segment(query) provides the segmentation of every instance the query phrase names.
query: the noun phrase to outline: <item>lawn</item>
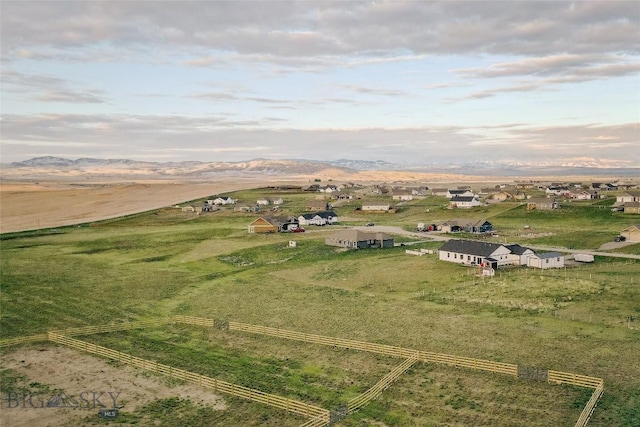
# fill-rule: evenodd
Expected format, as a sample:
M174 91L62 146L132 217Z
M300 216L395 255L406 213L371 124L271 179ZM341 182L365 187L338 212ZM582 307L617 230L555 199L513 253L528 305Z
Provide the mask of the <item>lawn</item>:
M519 268L502 270L495 278L482 280L460 265L437 261L436 255L408 256L401 247L384 250L343 251L324 245L324 236L335 228L314 228L294 236L298 247L288 247L292 234L254 235L245 230L256 214L239 214L228 210L197 216L169 208L79 227L1 235L0 336L6 338L38 333L51 329L184 314L242 322L584 374L605 378L605 393L589 426L640 426L640 278L640 262L599 258L592 265L558 271L535 271ZM270 339L179 329L130 332L91 337L104 345L206 374L217 375L330 408L376 382L397 361L354 353L322 349ZM342 426L387 425L542 425L571 425L588 398L581 390L428 365L417 365L362 411L340 422ZM457 217L486 217L511 240L518 238L525 223L536 233L553 233L523 242L594 248L634 222L634 218L582 203L548 213L529 211L517 204L499 204L468 211L442 210L439 198L408 204L397 214L358 216L357 224L367 221L413 229L418 222ZM309 194L284 194L280 215L299 213ZM162 423L162 407L174 408L181 413L199 413L188 402L172 401L148 409ZM240 404L248 425L259 425L262 413L257 404ZM252 190L230 195L249 202L274 191ZM140 425L146 425L147 413L128 415ZM354 216L353 206L343 206L339 215ZM244 418L225 418L226 422L237 425ZM415 247L437 248L439 244L427 243ZM638 252L634 245L620 251Z

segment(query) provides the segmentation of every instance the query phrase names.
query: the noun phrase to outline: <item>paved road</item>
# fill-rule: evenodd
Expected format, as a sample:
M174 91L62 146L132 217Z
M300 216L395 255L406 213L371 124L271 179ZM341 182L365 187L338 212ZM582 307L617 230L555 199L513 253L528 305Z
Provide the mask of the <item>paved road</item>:
M414 232L405 230L400 227L377 225L371 227L359 226L354 228L366 231L382 232L386 233L418 238L423 241L447 241L455 237L448 234L433 232ZM590 250L578 249L571 249L545 246L535 245L525 245L532 249L552 252L552 251L575 254L575 253L588 254L596 256L601 256L630 259L640 259L640 255L619 253L614 253Z

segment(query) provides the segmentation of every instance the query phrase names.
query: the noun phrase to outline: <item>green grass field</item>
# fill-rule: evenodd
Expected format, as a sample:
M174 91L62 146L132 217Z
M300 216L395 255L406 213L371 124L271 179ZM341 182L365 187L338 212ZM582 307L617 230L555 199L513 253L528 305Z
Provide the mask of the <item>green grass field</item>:
M598 257L594 264L558 271L537 271L518 268L501 270L494 278L482 280L460 266L436 260L436 255L418 257L406 255L402 247L383 250L339 251L324 244L324 237L336 227L308 227L308 233L263 235L247 234L247 226L256 216L223 211L199 216L171 208L81 226L1 235L0 337L9 338L55 329L181 314L237 321L589 375L604 378L606 389L589 426L640 426L640 261ZM367 389L398 363L396 359L220 331L172 327L86 337L95 342L153 360L330 408ZM589 396L583 390L429 365L417 365L363 410L339 423L343 426L393 425L402 426L479 425L491 426L573 425ZM441 197L407 203L396 215L362 215L353 211L357 200L336 211L359 226L368 221L411 229L419 222L467 216L488 218L503 236L516 243L526 223L534 233L553 233L546 237L522 238L521 243L595 249L638 219L584 203L567 206L555 212L531 212L512 202L466 211L443 210ZM150 405L139 413L124 413L123 419L137 425L168 425L167 408L184 417L184 425L201 425L211 418L218 425L301 425L297 417L279 424L279 414L258 405L229 398L235 410L216 415L179 398ZM309 194L282 194L286 202L278 215L299 214ZM259 189L232 195L248 203L266 194ZM439 243L419 243L416 247L437 248ZM638 253L636 244L617 252ZM286 245L291 238L297 241L295 249Z

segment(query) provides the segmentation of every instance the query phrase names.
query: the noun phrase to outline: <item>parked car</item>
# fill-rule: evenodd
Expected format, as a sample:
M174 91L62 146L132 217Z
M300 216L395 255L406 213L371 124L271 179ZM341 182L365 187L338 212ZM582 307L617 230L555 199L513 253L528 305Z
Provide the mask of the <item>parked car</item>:
M616 242L622 242L626 241L626 237L619 235L620 236L616 236L615 239Z
M293 229L290 231L294 233L305 232L305 229L303 228L298 227L298 228Z
M370 227L374 226L376 224L369 222L371 223L366 223L365 226Z

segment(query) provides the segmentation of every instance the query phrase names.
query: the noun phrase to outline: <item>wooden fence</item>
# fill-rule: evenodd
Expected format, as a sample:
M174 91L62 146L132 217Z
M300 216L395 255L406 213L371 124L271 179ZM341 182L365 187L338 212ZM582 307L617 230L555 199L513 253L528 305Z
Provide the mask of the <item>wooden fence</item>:
M518 365L487 360L470 358L438 353L428 352L374 343L304 333L257 325L253 325L229 321L228 329L300 341L349 349L358 350L405 358L409 360L444 364L449 366L466 368L509 375L518 377ZM602 379L588 376L548 370L548 382L560 384L569 384L596 389L585 406L575 427L582 427L586 426L603 391L604 384ZM350 408L361 407L376 396L375 388L388 378L386 377L368 391L349 402ZM214 319L182 316L175 316L173 322L204 326L214 326ZM372 394L367 401L365 396L370 390ZM316 426L309 423L309 427ZM361 404L359 399L364 399Z
M594 388L603 387L603 380L600 378L593 377L563 372L548 370L548 381L559 384L568 384L583 387Z
M311 418L300 427L316 427L325 426L331 423L331 412L325 409L290 399L229 383L143 359L93 344L75 339L69 336L112 332L163 325L171 322L233 330L341 348L358 350L402 358L406 359L366 392L349 401L346 407L348 413L355 412L377 396L402 374L417 362L436 363L509 375L519 377L519 365L423 351L387 345L305 333L263 326L189 316L175 316L170 319L161 319L64 329L43 334L0 340L0 348L8 346L47 340L123 362L133 366L210 388L217 392L225 393L257 402ZM604 381L600 378L549 370L545 378L549 383L566 384L595 389L577 421L574 427L585 427L590 419L604 389ZM527 369L521 366L521 374L526 378Z
M596 387L591 397L585 406L578 419L574 427L585 427L590 419L592 414L599 399L603 393L603 382L600 386Z
M170 319L163 318L144 321L137 321L116 323L94 326L89 326L50 331L56 333L67 336L74 336L95 334L102 333L113 332L144 328L164 325L172 321Z
M48 336L45 332L44 334L40 334L13 338L8 339L0 340L0 348L5 347L16 345L48 340Z
M375 398L393 382L418 361L416 358L412 357L405 360L399 365L396 367L373 386L362 394L350 400L347 404L348 413L353 413L370 402L371 400Z
M161 318L163 319L157 319L145 321L139 321L115 323L103 325L71 328L60 330L49 331L66 336L77 336L120 331L144 328L163 325L173 321L170 319ZM5 347L22 344L41 341L46 341L50 338L47 333L34 335L0 340L0 348Z
M330 419L328 419L324 414L317 416L313 417L309 420L300 426L301 427L324 427L330 424Z
M574 427L585 427L590 419L599 400L603 393L604 387L604 383L603 379L599 378L581 375L550 370L548 376L548 381L560 384L568 384L582 387L593 388L594 390L589 400L586 404L577 421Z
M84 341L71 338L55 332L48 333L49 341L68 346L75 349L98 355L146 370L212 389L216 392L224 393L261 403L293 413L324 420L325 425L329 423L330 414L328 410L301 402L230 383L144 359Z
M305 333L257 325L253 325L229 321L229 330L235 330L305 342L363 351L403 358L415 358L421 362L439 363L451 366L467 368L517 376L518 369L517 365L486 360L463 357L439 353L428 352L381 344ZM176 316L173 320L178 323L185 323L203 326L213 326L215 320L192 317Z

